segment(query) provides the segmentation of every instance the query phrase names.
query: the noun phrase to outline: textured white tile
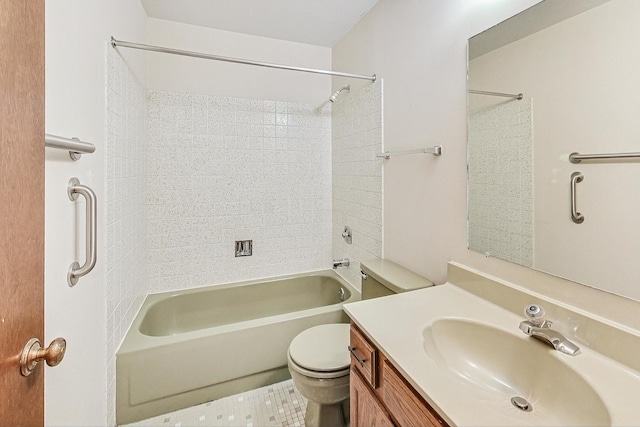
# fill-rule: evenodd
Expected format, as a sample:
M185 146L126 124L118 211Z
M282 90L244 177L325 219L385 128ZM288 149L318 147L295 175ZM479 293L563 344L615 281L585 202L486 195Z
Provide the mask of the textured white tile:
M148 91L151 148L148 153L148 192L147 196L150 292L191 286L200 286L245 279L292 273L304 268L329 265L331 240L329 233L317 235L318 224L330 223L331 197L320 197L331 192L331 157L311 152L312 148L329 153L331 142L331 117L309 105L260 100ZM254 256L235 259L234 254L234 240L254 239ZM176 125L159 131L154 127L170 115L176 115ZM313 141L302 146L308 151L300 151L298 142L293 140L293 134L313 136ZM309 226L295 233L288 232L287 227L292 224ZM187 279L182 279L185 269L194 273ZM319 139L317 129L325 130L325 135ZM292 157L295 152L304 154ZM294 121L296 131L291 131Z
M353 91L332 105L332 183L332 212L333 258L350 258L351 264L347 269L342 268L337 271L358 288L361 283L359 261L366 258L382 257L382 162L374 156L382 150L382 82L376 82L357 91ZM353 235L353 244L347 245L341 237L344 225L351 227Z
M289 380L224 398L137 422L129 425L136 426L197 425L236 426L244 425L272 427L297 425L304 426L304 418L307 402L294 385L293 381Z
M469 185L471 189L469 200L469 245L471 249L522 264L531 266L533 261L533 199L532 156L533 144L531 114L532 106L530 101L519 101L488 108L473 113L470 119L469 150L470 167L469 172ZM519 150L512 150L515 145Z
M108 375L107 406L110 425L115 423L115 353L144 297L148 294L146 216L146 157L148 134L147 93L127 67L125 63L112 49L107 54L107 133L105 152L106 188L106 250L105 263L106 277L104 294L107 302L107 341Z

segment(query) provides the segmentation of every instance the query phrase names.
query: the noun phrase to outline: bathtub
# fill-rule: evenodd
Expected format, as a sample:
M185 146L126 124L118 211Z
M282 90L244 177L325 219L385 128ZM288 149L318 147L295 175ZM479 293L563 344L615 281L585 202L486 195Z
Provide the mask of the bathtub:
M287 369L287 349L290 342L299 332L319 324L349 322L342 309L342 304L360 299L360 294L332 270L262 280L207 287L147 296L116 354L116 420L118 424L129 423L291 378Z

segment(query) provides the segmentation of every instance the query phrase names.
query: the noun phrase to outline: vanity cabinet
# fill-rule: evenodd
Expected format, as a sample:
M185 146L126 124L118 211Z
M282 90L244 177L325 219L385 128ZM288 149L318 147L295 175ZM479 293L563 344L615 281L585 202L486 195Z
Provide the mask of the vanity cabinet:
M428 427L442 427L448 425L413 388L396 369L380 350L376 348L360 330L352 322L350 338L351 364L350 399L350 419L352 427L390 427L394 426L403 427L415 426Z

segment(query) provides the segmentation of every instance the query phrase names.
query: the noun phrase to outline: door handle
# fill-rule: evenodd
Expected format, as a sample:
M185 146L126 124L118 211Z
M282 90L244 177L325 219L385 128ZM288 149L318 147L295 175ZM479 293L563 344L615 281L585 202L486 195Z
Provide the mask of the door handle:
M20 355L20 369L23 376L29 376L40 361L45 360L49 366L57 366L62 360L66 352L66 341L64 338L58 337L51 342L49 346L45 348L41 347L41 343L36 337L29 340L23 349Z

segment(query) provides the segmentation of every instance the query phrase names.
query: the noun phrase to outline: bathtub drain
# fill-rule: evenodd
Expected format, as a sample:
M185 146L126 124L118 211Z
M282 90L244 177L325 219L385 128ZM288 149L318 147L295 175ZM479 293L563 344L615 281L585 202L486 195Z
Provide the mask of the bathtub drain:
M521 410L526 412L530 412L532 411L532 407L530 403L525 399L519 396L514 396L516 397L511 398L511 403L517 408Z

